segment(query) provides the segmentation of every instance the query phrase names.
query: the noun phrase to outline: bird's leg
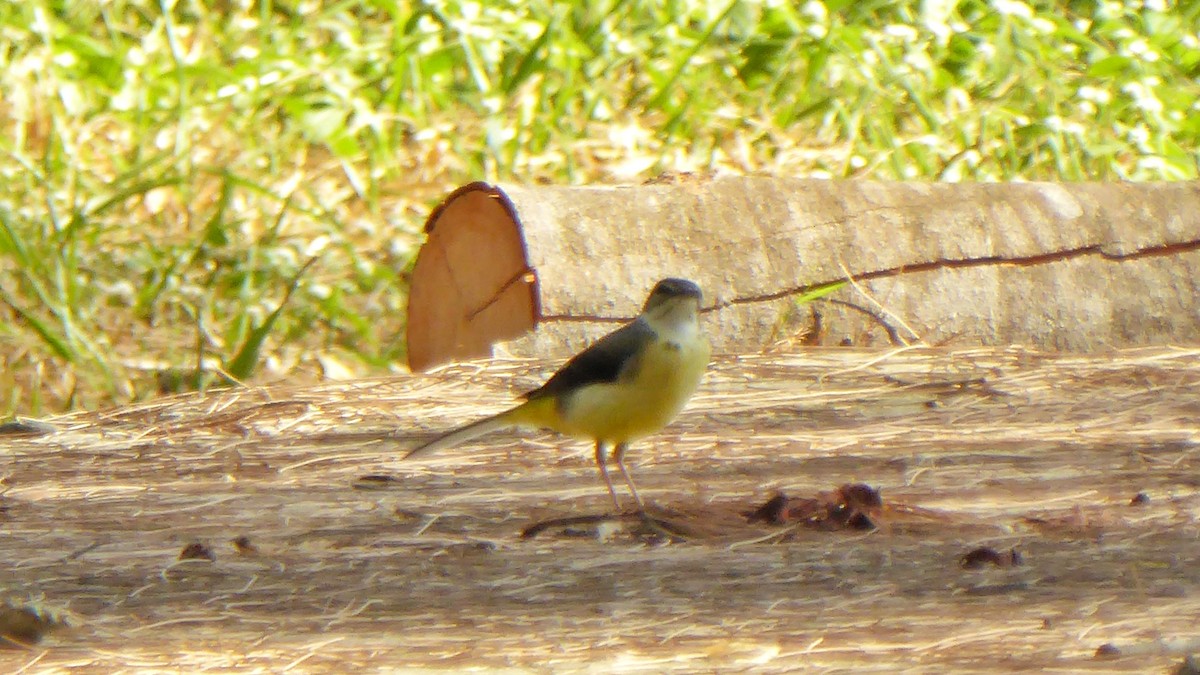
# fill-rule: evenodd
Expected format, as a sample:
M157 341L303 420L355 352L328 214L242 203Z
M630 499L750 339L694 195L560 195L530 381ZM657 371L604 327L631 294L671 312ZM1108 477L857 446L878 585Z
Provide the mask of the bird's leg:
M674 540L685 540L695 536L685 527L674 524L669 521L648 514L631 477L624 463L624 456L630 444L623 442L616 445L613 452L613 459L619 468L630 491L638 507L638 515L643 523L654 533Z
M620 503L615 492L615 490L607 469L607 464L609 457L609 443L605 441L597 441L595 449L595 457L598 468L613 501L617 514L621 511Z
M644 513L645 509L644 504L639 495L624 463L624 456L630 445L624 441L616 445L613 455L613 458L619 469L638 507L639 512Z

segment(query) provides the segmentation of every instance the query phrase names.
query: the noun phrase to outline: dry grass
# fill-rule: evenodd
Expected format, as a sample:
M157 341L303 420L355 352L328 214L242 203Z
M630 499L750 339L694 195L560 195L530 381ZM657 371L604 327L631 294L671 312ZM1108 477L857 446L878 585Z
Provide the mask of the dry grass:
M666 543L616 527L607 539L553 532L522 541L518 532L537 519L603 512L608 499L582 444L545 436L502 435L423 465L398 465L395 450L429 431L493 410L552 365L522 362L448 368L437 374L315 386L240 390L54 419L63 431L43 437L0 436L3 478L0 591L11 601L57 610L76 626L50 633L40 645L0 651L3 672L341 672L402 667L676 671L719 668L856 672L1026 670L1060 672L1161 671L1200 647L1200 430L1200 349L1151 349L1094 356L1054 356L1014 349L912 350L893 352L838 350L723 359L680 422L636 450L631 467L643 493L673 519L702 534L691 541ZM806 496L857 479L881 488L887 509L871 534L748 525L741 516L779 490ZM1023 566L963 571L957 558L980 545L1021 551ZM353 489L359 475L386 472L401 479L385 490ZM192 542L207 544L216 561L177 559ZM1107 642L1124 655L1104 660L1094 655ZM396 425L405 431L395 441L378 438ZM1129 505L1139 491L1151 498L1144 506Z

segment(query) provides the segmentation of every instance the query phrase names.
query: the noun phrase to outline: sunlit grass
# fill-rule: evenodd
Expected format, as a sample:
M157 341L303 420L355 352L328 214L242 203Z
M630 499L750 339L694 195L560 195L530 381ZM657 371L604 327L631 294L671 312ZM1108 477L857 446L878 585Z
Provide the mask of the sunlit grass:
M0 178L0 414L103 405L202 384L196 368L224 373L215 382L277 374L359 374L401 363L405 278L425 212L449 188L476 179L585 183L642 180L664 170L707 170L829 177L962 180L1139 180L1195 178L1200 144L1200 5L1147 2L767 2L446 2L78 2L32 1L0 5Z

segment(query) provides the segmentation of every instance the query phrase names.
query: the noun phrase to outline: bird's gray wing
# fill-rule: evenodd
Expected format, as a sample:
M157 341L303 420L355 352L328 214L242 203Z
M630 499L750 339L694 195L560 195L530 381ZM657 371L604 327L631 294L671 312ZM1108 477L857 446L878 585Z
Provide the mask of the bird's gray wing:
M644 345L655 337L655 333L644 320L639 318L602 338L571 359L541 387L526 394L525 398L531 400L548 396L556 396L589 384L613 382L617 381L626 369L636 368L636 357Z

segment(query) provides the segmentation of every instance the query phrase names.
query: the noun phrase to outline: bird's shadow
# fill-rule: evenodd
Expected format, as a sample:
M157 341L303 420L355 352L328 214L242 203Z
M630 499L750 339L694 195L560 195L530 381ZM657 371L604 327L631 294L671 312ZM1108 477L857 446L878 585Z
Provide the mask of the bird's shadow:
M658 515L653 515L643 509L618 513L593 514L551 518L538 521L521 530L521 540L529 540L544 534L553 533L561 537L574 537L607 540L620 533L648 543L672 543L686 541L698 537L691 529Z
M540 536L553 536L557 538L607 540L622 538L653 544L676 543L705 538L693 528L679 523L680 513L651 505L648 509L547 518L533 523L522 529L519 536L520 540L530 540ZM398 489L404 486L402 479L388 474L361 475L353 484L353 489L374 491Z

